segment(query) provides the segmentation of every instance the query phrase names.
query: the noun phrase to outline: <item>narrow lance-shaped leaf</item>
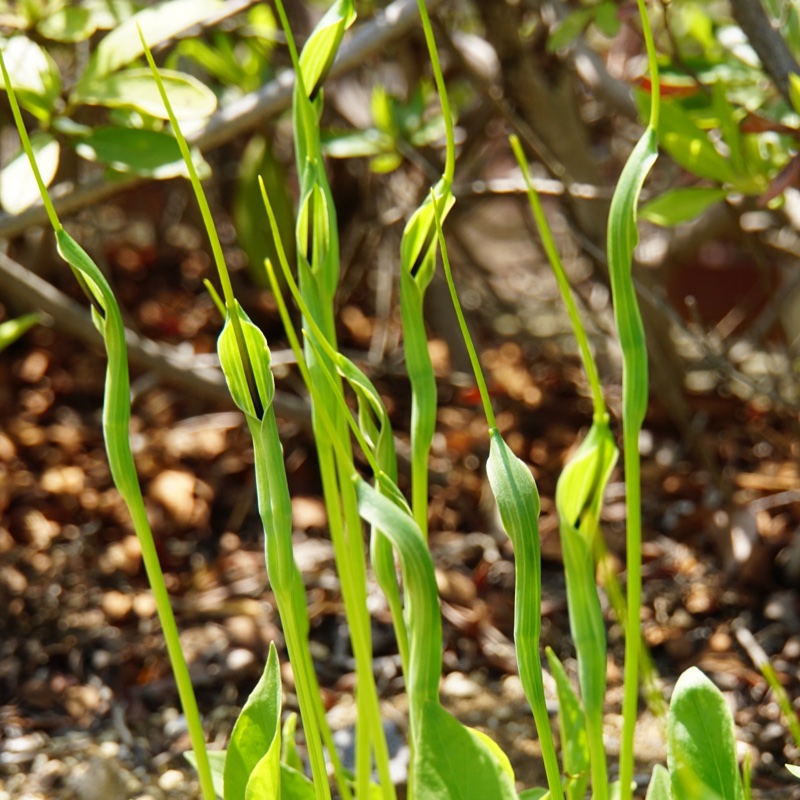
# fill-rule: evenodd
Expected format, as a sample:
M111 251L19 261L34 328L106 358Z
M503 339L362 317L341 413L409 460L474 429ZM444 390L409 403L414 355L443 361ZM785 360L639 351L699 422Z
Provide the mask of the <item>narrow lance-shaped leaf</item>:
M356 17L352 0L335 0L322 18L304 47L300 60L305 88L309 98L313 100L318 93L334 61L345 32L352 25Z
M545 652L556 684L559 707L559 722L562 756L563 770L569 781L565 791L567 800L584 800L589 779L590 756L587 735L585 714L580 702L571 685L565 669L553 650L548 647Z
M644 0L637 0L647 49L651 84L651 110L649 124L624 167L611 202L608 227L608 260L616 325L623 356L623 396L622 400L627 522L626 540L627 598L623 700L623 727L620 757L620 784L621 800L632 797L634 731L637 720L640 646L639 618L641 599L641 521L639 437L648 402L648 368L645 335L632 277L633 252L638 238L636 209L643 182L657 157L656 131L659 125L660 89L655 47Z

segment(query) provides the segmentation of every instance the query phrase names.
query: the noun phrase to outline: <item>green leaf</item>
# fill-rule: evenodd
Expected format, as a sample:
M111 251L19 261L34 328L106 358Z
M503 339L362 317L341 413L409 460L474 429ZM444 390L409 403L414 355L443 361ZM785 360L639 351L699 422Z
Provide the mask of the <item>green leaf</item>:
M292 712L287 716L282 728L282 763L294 770L302 773L303 769L303 763L297 750L296 739L296 732L298 717L297 712Z
M522 791L519 795L519 800L549 800L550 796L549 792L546 788L538 787L533 788Z
M280 780L281 792L280 796L281 800L315 800L316 794L312 781L300 772L281 762L280 767Z
M547 647L546 654L556 685L559 704L559 722L563 767L564 773L573 779L566 790L567 800L584 800L588 783L590 758L588 744L585 716L579 700L570 682L562 664L553 650Z
M556 496L556 505L559 516L575 533L590 537L594 535L605 488L618 458L618 451L606 417L594 421L587 435L562 472L557 483Z
M798 113L800 113L800 75L793 72L789 74L789 87L790 97L794 110Z
M118 171L158 179L166 179L181 176L186 177L188 173L177 142L174 137L162 132L146 130L124 129L107 126L96 128L87 136L81 138L76 146L76 150L82 157L103 163ZM196 151L193 155L199 172L206 176L210 174L210 167Z
M73 102L88 105L99 105L113 108L131 107L151 116L165 120L169 117L151 71L147 68L137 68L118 72L88 84L82 84L72 97ZM207 117L215 111L217 104L216 97L212 91L196 79L185 73L162 69L158 71L164 84L177 119L193 119Z
M133 3L128 0L84 0L83 6L90 12L96 30L111 30L133 15L135 10Z
M15 215L19 214L40 200L40 191L25 151L21 150L0 172L0 203L9 214ZM39 132L31 136L31 144L45 185L49 186L56 174L60 158L60 144L50 133Z
M431 701L426 703L423 709L421 732L414 756L413 782L415 797L442 800L473 800L477 798L491 798L495 800L516 800L516 793L513 782L503 766L483 741L446 711L437 702Z
M724 189L708 187L688 187L671 190L643 205L639 211L641 218L665 227L672 227L689 221L698 216L710 206L724 198L727 193Z
M19 103L40 120L48 121L53 113L55 103L61 92L61 81L58 68L54 60L45 50L25 36L19 35L6 40L0 38L0 46L3 50L3 56Z
M96 19L89 9L76 5L67 5L51 13L50 13L37 24L37 30L41 36L51 40L68 43L73 43L87 40L97 29Z
M650 782L645 800L671 800L672 797L670 789L669 773L663 765L657 764L654 768L652 773Z
M736 182L737 176L729 160L719 152L708 137L707 133L699 128L688 113L676 102L664 102L661 106L661 112L658 133L659 141L675 162L696 176L706 178L722 184Z
M547 40L547 52L554 52L570 45L581 35L594 16L594 8L583 8L572 12L563 18Z
M77 92L133 61L143 55L144 50L137 32L137 24L141 29L149 49L169 39L184 30L202 21L219 11L224 4L221 0L168 0L157 5L146 8L127 19L102 40L91 57L77 87Z
M681 675L675 687L668 712L667 727L668 760L673 795L677 798L699 797L726 800L743 800L744 794L736 756L736 747L732 717L722 693L699 669L692 667Z
M227 751L223 750L210 750L207 752L214 789L218 797L224 797L224 765ZM197 761L194 750L184 752L184 756L189 763L197 770Z
M616 35L619 31L621 26L621 21L618 6L615 2L606 1L601 3L596 7L594 19L595 23L599 29L605 36L612 37Z
M322 143L325 154L334 158L354 158L375 156L393 151L394 145L394 139L374 128L370 128L362 131L355 131L336 134L329 134L323 137Z
M231 396L238 407L247 415L252 418L254 414L254 407L249 385L235 333L235 329L229 316L219 337L218 348L220 362ZM271 355L264 334L249 318L237 303L236 308L239 318L249 361L253 369L261 406L265 409L271 404L274 394L274 378L270 368Z
M264 212L259 183L259 176L270 189L270 202L275 215L288 261L294 264L294 210L285 169L281 161L274 155L271 144L266 137L257 134L249 141L239 162L232 211L234 224L240 245L247 256L250 275L258 285L268 286L263 263L268 258L274 266L279 263L278 251L270 227L264 224Z
M272 643L263 675L246 702L234 726L225 760L224 776L225 800L244 800L251 796L249 784L254 773L254 783L263 794L264 800L273 800L280 797L280 729L281 695L280 669L274 643Z
M786 768L791 774L800 779L800 766L785 764Z
M22 336L31 328L40 322L43 317L38 313L30 313L15 319L5 321L0 326L0 352L1 352Z
M355 20L356 16L352 0L335 0L317 25L304 46L300 58L300 63L305 91L312 100L316 96L332 65L345 32Z

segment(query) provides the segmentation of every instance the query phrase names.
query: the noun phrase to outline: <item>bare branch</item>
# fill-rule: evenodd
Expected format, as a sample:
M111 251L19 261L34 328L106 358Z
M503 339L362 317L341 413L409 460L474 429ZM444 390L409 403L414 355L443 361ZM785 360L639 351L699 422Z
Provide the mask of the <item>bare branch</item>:
M222 373L218 365L181 352L174 348L141 336L126 328L126 339L130 361L133 366L154 373L164 382L192 396L204 399L218 406L231 407L232 401ZM52 318L58 330L74 337L92 346L102 346L102 340L86 309L63 293L4 254L0 252L0 292L3 297L12 299L32 309L43 311ZM310 424L310 412L306 403L300 399L281 391L275 391L274 408L279 417L306 425Z
M800 68L786 42L780 33L772 24L760 0L730 0L734 17L759 57L765 70L770 76L785 99L790 102L789 89L789 74L800 73Z

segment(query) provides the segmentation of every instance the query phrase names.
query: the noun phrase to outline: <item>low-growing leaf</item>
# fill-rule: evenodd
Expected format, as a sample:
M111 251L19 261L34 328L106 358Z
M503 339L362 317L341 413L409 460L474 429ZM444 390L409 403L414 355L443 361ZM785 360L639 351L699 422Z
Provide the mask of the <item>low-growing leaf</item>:
M789 88L790 98L795 111L800 114L800 75L792 71L789 75Z
M646 796L646 800L671 800L672 797L670 788L669 773L663 765L658 764L654 767Z
M519 800L549 800L550 796L549 791L545 788L539 787L535 787L530 789L524 790L519 794Z
M277 653L272 642L263 675L246 702L234 726L225 760L224 776L225 800L244 800L249 796L248 791L251 774L259 767L256 781L266 800L280 797L280 739L281 685Z
M178 144L174 137L162 132L147 130L125 129L109 126L95 128L89 135L81 138L76 146L76 150L82 157L103 163L118 171L158 179L166 179L180 176L187 177L187 169L180 152ZM198 151L193 155L199 175L203 177L210 175L210 168Z
M113 108L122 107L133 107L151 116L162 119L169 119L162 98L149 68L136 68L118 72L91 83L82 85L72 98L74 102L90 105L99 105ZM199 81L186 73L162 69L159 73L167 91L177 119L195 119L209 116L216 109L217 101L213 92Z
M473 800L477 798L491 798L495 800L516 800L517 795L512 780L501 763L483 741L434 701L430 701L424 705L421 732L415 752L413 776L415 797L442 800Z
M40 200L39 188L25 151L21 150L0 172L0 202L5 210L12 215L19 214ZM60 144L50 133L39 132L31 136L31 144L45 186L49 186L56 174L60 158Z
M9 75L19 103L39 119L45 121L49 120L53 113L55 103L61 91L61 82L59 70L54 60L44 49L22 34L6 39L0 38L0 45Z
M548 52L554 52L570 45L582 34L587 25L591 22L594 15L594 8L582 8L571 12L560 21L547 40L547 48Z
M0 324L0 352L1 352L26 333L30 329L41 321L42 316L38 313L30 313L15 319L8 320Z
M77 87L78 93L82 92L84 86L88 86L142 56L145 50L137 33L137 24L141 30L148 47L153 47L213 15L224 5L220 0L168 0L157 5L148 7L128 18L101 41L91 57Z
M691 117L677 101L662 103L658 135L659 141L675 162L695 175L715 181L722 184L736 184L737 176L729 160L719 152L709 138L707 133L697 126Z
M786 768L791 774L800 779L800 766L785 764Z
M677 798L699 797L726 800L744 800L743 786L737 764L735 739L731 713L721 692L699 669L693 667L683 673L676 684L669 708L667 726L668 761L673 795Z
M595 23L602 33L609 37L613 37L618 33L621 26L621 19L618 4L607 0L597 6L595 12Z
M215 792L219 798L225 797L224 790L224 766L227 750L209 750L207 753L211 771L211 775ZM184 752L184 756L189 763L197 770L197 761L194 750Z
M563 772L574 779L566 789L567 800L584 800L588 783L590 758L588 744L585 716L579 700L570 682L562 664L553 650L547 647L546 654L556 685L559 704L559 724L561 740Z
M281 792L280 796L281 800L315 800L316 796L314 785L310 779L297 770L281 762L280 769L280 780Z
M639 214L641 218L665 227L672 227L692 220L713 204L725 198L727 193L724 189L708 187L688 187L671 190L650 201L641 207Z
M73 43L83 41L91 36L97 28L96 18L89 9L75 4L65 6L47 15L37 25L37 30L40 35L51 40L68 43Z

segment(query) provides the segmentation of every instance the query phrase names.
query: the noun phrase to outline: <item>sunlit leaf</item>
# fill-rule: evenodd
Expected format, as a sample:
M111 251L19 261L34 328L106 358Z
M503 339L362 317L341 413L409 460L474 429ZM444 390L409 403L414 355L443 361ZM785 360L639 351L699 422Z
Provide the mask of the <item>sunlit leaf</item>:
M147 7L129 18L105 37L96 48L78 84L77 90L80 94L84 87L128 64L143 55L144 51L137 30L137 24L141 28L147 45L151 48L209 17L220 10L223 4L220 0L170 0L154 6Z
M44 49L25 36L19 35L7 40L0 39L0 46L3 50L3 55L12 84L21 105L41 120L48 120L52 115L55 103L61 91L61 78L56 63Z
M30 329L41 321L42 316L38 313L31 313L15 319L8 320L0 324L0 352L1 352L26 333Z
M19 214L40 200L40 192L29 162L24 150L20 150L17 154L0 172L0 203L9 214ZM49 186L57 172L60 156L60 144L50 133L40 132L31 136L31 145L45 186Z
M157 86L148 68L136 68L118 72L91 83L82 85L73 98L74 102L111 107L133 107L151 116L163 119L169 118ZM216 97L212 91L198 80L185 73L162 69L160 75L168 94L177 119L189 119L206 117L213 113L217 104Z
M725 198L727 193L724 189L708 187L687 187L669 191L650 201L639 209L639 214L641 218L665 227L672 227L689 221L698 216L710 206Z
M77 5L67 5L49 14L37 24L37 30L40 35L48 39L68 43L75 43L89 38L97 28L96 19L88 9Z

